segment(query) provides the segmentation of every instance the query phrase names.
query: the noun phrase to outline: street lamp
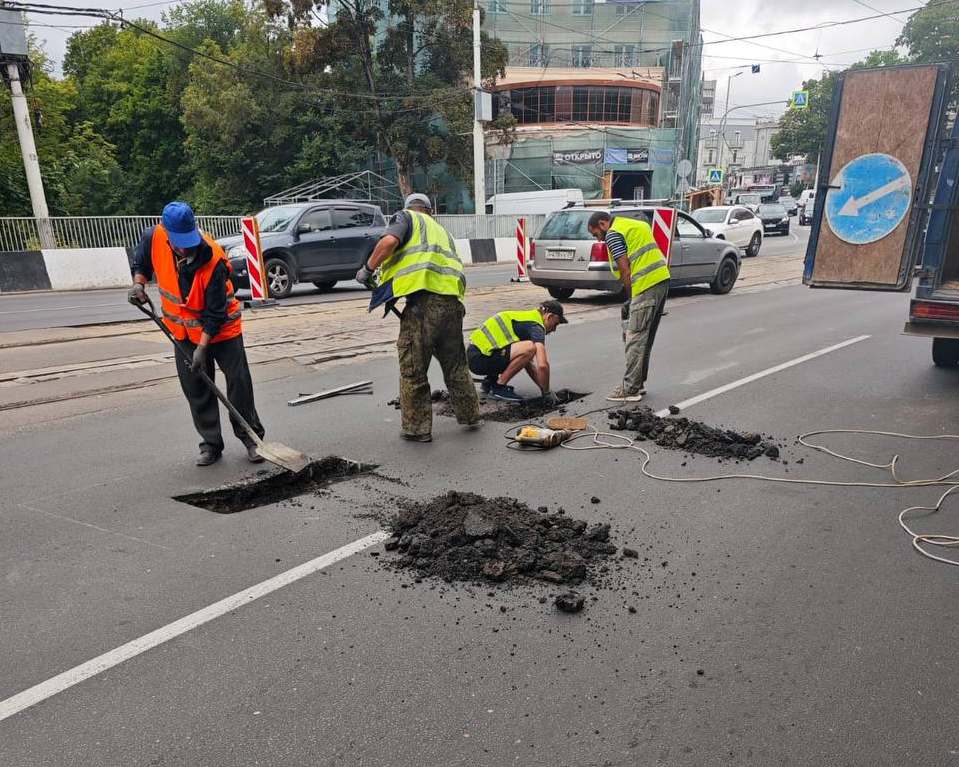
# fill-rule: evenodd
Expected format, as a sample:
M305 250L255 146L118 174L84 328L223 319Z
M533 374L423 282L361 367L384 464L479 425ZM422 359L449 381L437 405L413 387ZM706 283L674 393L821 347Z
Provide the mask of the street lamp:
M745 73L741 70L727 77L727 89L725 97L725 106L724 119L726 113L728 115L731 86L731 80ZM723 147L725 143L725 136L723 132L719 149L718 166L723 168Z

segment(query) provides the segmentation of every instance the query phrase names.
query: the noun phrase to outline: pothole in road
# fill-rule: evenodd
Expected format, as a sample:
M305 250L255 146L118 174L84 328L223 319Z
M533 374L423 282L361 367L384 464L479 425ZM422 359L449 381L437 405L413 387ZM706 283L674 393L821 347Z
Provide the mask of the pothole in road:
M493 422L513 422L536 419L555 412L566 413L566 406L585 397L590 394L564 389L555 392L558 401L557 405L545 404L541 398L534 398L521 403L511 403L480 395L480 416L485 420ZM432 394L437 415L455 418L455 414L447 392L440 390Z
M311 462L303 471L295 473L282 471L254 480L225 486L207 491L174 496L174 500L220 514L231 514L280 502L316 491L336 482L371 472L377 466L332 456Z

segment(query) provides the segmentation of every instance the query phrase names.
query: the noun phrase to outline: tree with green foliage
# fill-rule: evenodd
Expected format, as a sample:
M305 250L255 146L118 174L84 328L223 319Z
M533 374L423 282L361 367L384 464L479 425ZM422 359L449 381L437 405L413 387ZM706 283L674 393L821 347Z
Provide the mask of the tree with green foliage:
M802 84L802 89L808 92L808 106L804 108L790 106L781 119L779 129L770 142L773 156L786 160L793 156L804 155L811 161L815 161L825 144L831 110L831 103L836 81L836 73L826 73L821 80L809 79Z
M930 2L923 8L911 15L896 42L897 46L906 48L910 63L930 63L953 62L959 60L959 14L955 3ZM959 103L959 77L953 82L952 100L953 104Z
M470 135L473 105L472 90L463 85L469 81L472 68L472 0L389 0L384 11L376 0L267 0L265 7L271 18L286 20L295 36L291 54L298 73L314 76L331 88L342 91L347 82L351 92L340 97L352 110L363 114L374 148L395 162L401 193L409 193L413 171L441 163L464 182L471 182L472 154ZM482 76L490 82L504 73L507 55L504 44L483 35ZM330 22L323 26L317 19L328 12Z

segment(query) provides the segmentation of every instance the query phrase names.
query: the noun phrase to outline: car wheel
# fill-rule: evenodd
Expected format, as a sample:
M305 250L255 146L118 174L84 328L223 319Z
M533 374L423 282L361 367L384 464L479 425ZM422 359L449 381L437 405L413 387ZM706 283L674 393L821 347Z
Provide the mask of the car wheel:
M734 258L726 256L721 263L714 279L710 284L710 289L713 294L721 295L729 293L735 283L738 276L738 267Z
M322 292L327 292L331 290L338 282L334 280L329 281L314 281L314 285Z
M548 293L554 298L561 301L567 300L573 296L575 289L571 288L561 288L551 287L547 289Z
M289 296L295 283L295 275L290 265L282 259L278 258L271 258L266 261L265 267L270 298L284 298Z
M932 353L934 363L937 367L948 368L954 368L959 366L959 339L943 338L933 338Z
M746 250L746 255L750 257L756 257L759 253L762 241L762 237L758 232L754 232L750 241L749 245Z

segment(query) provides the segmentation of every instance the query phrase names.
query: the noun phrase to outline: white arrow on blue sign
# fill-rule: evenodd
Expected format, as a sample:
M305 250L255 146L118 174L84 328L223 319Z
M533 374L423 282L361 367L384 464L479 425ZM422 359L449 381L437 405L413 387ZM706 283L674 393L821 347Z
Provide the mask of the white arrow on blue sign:
M844 166L832 181L825 202L825 213L828 224L837 237L850 244L863 245L878 241L892 233L908 214L911 205L912 183L908 170L897 158L881 153L861 155Z

